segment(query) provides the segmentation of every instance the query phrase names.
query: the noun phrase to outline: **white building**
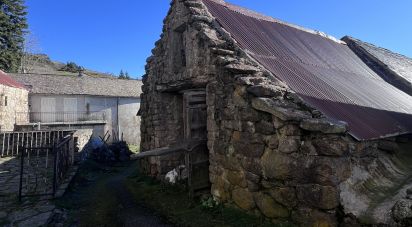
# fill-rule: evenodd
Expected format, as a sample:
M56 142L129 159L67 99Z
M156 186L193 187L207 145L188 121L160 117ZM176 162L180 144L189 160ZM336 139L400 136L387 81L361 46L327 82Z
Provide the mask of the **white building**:
M98 78L85 75L81 76L69 76L37 74L10 74L14 79L24 85L29 91L29 113L30 123L25 122L19 123L19 116L23 118L28 114L23 112L17 114L18 124L21 129L33 127L39 127L39 122L41 128L93 128L95 136L111 135L109 141L113 139L122 139L131 144L140 144L140 119L137 115L140 105L141 81L137 80L124 80L113 78Z

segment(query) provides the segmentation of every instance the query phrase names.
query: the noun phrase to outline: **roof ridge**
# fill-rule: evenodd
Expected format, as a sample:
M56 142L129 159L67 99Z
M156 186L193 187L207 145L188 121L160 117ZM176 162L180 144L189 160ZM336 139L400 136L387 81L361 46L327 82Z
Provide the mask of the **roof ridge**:
M73 75L65 75L57 74L39 73L11 73L11 75L26 75L43 76L56 76L69 78L74 79L79 78L79 79L83 78L94 79L100 79L111 80L128 81L143 81L140 79L133 79L125 80L113 77L114 78L102 77L93 77L86 75L86 77L80 77Z
M395 52L387 48L376 45L369 42L364 41L353 37L348 35L344 36L341 40L348 39L352 41L364 44L371 46L375 48L384 50L393 54L407 59L411 61L412 61L412 57L406 56L406 55Z
M211 1L224 6L230 9L246 16L252 17L259 20L265 20L269 22L272 22L280 24L287 26L309 33L320 36L324 38L328 39L340 44L346 44L344 41L337 38L324 32L318 30L306 28L301 26L283 21L275 18L271 16L268 16L246 8L229 3L223 0L206 0L207 1Z

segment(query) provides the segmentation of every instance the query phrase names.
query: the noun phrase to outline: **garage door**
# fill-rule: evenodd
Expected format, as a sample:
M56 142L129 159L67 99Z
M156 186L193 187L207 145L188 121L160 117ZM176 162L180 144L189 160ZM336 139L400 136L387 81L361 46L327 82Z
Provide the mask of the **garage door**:
M56 102L55 98L41 98L41 116L40 118L43 123L55 122L56 120Z
M64 121L67 122L74 122L78 121L79 115L78 117L77 106L77 98L64 98Z

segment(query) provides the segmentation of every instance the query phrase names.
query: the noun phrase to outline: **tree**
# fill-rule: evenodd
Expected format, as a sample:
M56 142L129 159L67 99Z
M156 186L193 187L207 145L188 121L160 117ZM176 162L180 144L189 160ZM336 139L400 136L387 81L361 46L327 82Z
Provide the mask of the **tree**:
M24 43L23 51L21 59L21 65L19 69L20 74L21 73L33 73L37 64L41 61L41 49L37 37L32 34L31 32L27 32Z
M130 80L131 79L127 71L125 73L125 79Z
M64 67L60 69L60 71L64 71L68 72L77 73L83 71L84 71L84 67L80 66L73 62L68 62Z
M24 0L0 0L0 69L11 72L16 72L19 68L22 55L23 51L24 41L24 36L28 27L26 17L27 14L25 5L24 4Z
M124 70L121 70L118 77L120 79L126 79L125 76L124 72L122 71Z

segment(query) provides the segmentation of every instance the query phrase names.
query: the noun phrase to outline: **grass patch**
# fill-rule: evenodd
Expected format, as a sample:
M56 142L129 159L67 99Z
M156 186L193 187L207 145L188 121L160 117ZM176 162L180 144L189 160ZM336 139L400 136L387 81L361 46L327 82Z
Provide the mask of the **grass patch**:
M150 178L138 176L140 174L134 174L126 180L126 185L128 189L133 195L135 200L144 202L148 207L157 211L164 216L171 222L179 226L194 226L198 227L221 226L251 227L258 226L291 226L289 225L276 225L268 221L264 218L258 217L254 215L247 214L238 209L229 207L225 207L221 205L216 205L207 200L191 200L188 196L188 194L184 187L174 186L166 186Z

